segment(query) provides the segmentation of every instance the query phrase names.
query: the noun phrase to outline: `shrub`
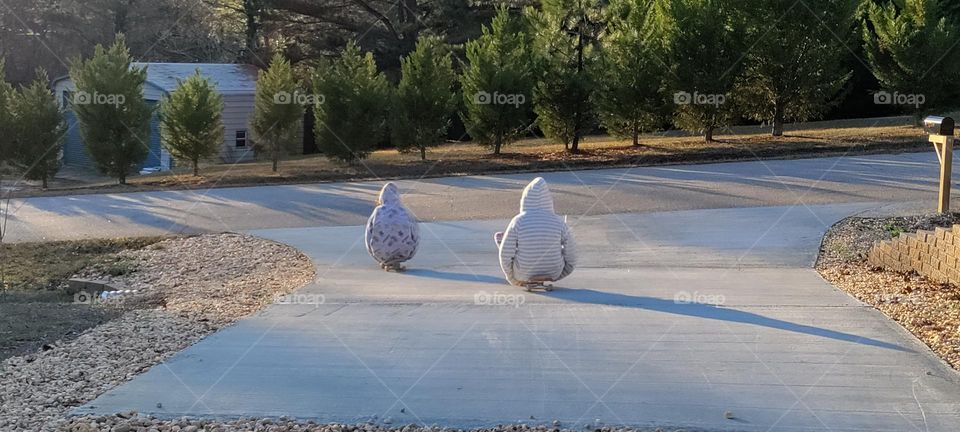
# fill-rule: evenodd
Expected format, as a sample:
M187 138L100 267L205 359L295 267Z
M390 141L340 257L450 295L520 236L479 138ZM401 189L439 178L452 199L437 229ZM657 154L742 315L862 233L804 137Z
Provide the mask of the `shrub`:
M680 128L703 134L706 141L712 141L715 129L730 125L735 115L731 95L741 68L743 53L746 49L741 36L743 29L739 21L735 2L720 0L677 0L668 2L660 0L662 6L657 12L664 14L663 20L668 28L667 43L672 70L668 74L673 101L676 106L675 121Z
M578 152L580 138L595 127L596 118L590 97L595 88L594 71L597 39L602 27L602 12L600 3L595 0L544 0L541 13L531 14L533 18L539 69L538 82L534 90L534 109L538 116L538 124L546 136L562 143L572 152Z
M268 154L272 162L272 171L277 172L282 155L289 152L296 143L297 128L303 117L303 106L294 98L298 91L298 85L290 63L281 54L276 54L272 59L267 69L258 73L254 112L251 122L255 148Z
M874 98L877 103L897 103L918 115L925 111L955 106L960 92L955 87L956 80L960 75L960 56L955 46L960 33L957 22L946 18L936 0L906 0L902 7L892 3L882 6L872 3L866 4L867 16L862 28L868 66L885 91L893 94L878 93ZM907 98L900 101L893 99L896 94L902 94Z
M54 177L61 165L60 160L63 140L66 128L62 110L54 95L48 87L48 76L42 69L37 71L37 77L30 85L22 88L12 98L11 116L13 124L14 148L12 159L13 163L23 170L24 177L31 180L40 180L44 189L48 187L48 180Z
M10 102L13 92L13 88L5 79L5 62L3 58L0 58L0 170L3 170L2 166L9 158L12 152L11 132L10 127L12 126L11 119L11 107Z
M178 80L178 87L168 96L164 98L161 104L161 131L162 145L177 159L191 162L194 176L199 176L199 160L215 156L223 145L224 129L222 121L223 99L210 80L201 76L198 69L195 74L184 80Z
M782 136L785 121L806 121L820 116L836 104L845 84L853 74L849 62L857 0L807 0L800 2L789 0L751 0L745 9L748 24L747 39L754 42L747 55L743 79L738 88L737 98L748 117L772 125L772 136Z
M649 8L635 0L626 0L624 6L635 6L625 18L611 23L601 54L596 91L592 94L600 122L610 134L620 138L631 138L633 145L639 145L639 136L642 131L657 128L663 124L669 113L667 78L670 71L665 61L667 57L662 43L648 32L646 20Z
M110 49L97 44L94 55L86 60L77 60L70 66L70 77L77 86L70 105L79 123L80 134L95 165L103 173L117 178L120 184L125 184L127 176L136 170L150 152L146 142L150 132L150 124L154 109L143 99L143 87L146 80L146 68L131 67L131 58L122 35L118 35Z
M425 37L419 40L414 51L401 60L401 78L394 96L391 127L393 142L400 151L419 150L422 161L426 159L426 148L441 144L445 139L451 116L456 108L456 96L454 92L455 76L452 66L451 54L439 38Z
M511 17L506 6L500 6L490 26L484 26L482 36L466 44L466 54L468 63L461 77L461 81L465 111L462 115L468 133L481 144L492 147L494 154L500 154L502 146L515 140L528 125L528 111L527 105L534 83L534 69L530 51L530 39L526 20L521 17Z
M324 64L317 70L314 79L315 94L323 97L323 103L315 104L315 129L317 145L328 157L347 162L355 162L367 157L384 136L388 112L387 107L390 96L390 88L384 76L378 72L372 53L363 54L355 44L349 43L338 59Z

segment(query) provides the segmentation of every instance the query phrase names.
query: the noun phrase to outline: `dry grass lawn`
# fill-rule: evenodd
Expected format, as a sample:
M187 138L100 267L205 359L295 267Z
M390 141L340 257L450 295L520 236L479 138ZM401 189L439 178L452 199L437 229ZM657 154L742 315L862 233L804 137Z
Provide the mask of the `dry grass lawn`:
M110 274L128 272L131 264L116 258L121 251L144 248L163 239L159 237L139 238L4 244L0 245L0 349L0 360L16 355L35 351L57 340L75 337L87 329L101 324L118 316L116 311L86 304L74 304L73 297L64 291L65 281L84 268L95 268Z
M652 165L763 159L811 157L835 155L926 150L928 145L921 129L912 126L909 118L897 117L884 119L850 120L811 123L788 127L784 137L775 138L759 127L739 127L717 134L717 142L706 143L701 137L675 132L643 136L639 146L633 146L631 142L606 136L589 136L582 142L580 154L570 154L563 146L541 138L526 139L505 147L499 156L492 155L490 149L471 142L450 142L429 150L426 161L420 160L419 153L400 153L392 149L377 150L362 162L350 165L329 160L321 155L292 156L281 162L279 173L272 173L269 160L234 164L209 163L201 166L201 176L195 177L187 166L170 172L131 177L127 186L119 186L105 178L82 182L63 181L44 193L32 188L19 191L19 195L44 195L148 190L375 179L415 178L504 172L545 171L581 168Z

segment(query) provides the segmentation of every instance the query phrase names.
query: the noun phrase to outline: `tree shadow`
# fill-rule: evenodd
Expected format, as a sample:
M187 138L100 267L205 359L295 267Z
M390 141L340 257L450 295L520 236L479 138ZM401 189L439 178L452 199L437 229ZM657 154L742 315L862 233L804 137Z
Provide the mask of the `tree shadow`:
M905 352L915 351L891 343L856 335L767 317L753 313L709 304L695 303L686 303L646 296L636 296L585 289L554 288L554 291L542 294L548 297L574 302L598 305L628 307L686 316L715 320L748 324L848 342Z

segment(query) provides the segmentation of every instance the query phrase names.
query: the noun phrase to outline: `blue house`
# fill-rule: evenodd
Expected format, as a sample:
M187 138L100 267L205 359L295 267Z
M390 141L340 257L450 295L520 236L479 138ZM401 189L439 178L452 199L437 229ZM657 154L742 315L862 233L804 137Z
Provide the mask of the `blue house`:
M147 78L144 88L144 99L151 104L156 104L166 95L176 89L178 79L185 79L199 70L201 74L211 79L223 97L224 109L222 117L225 131L223 147L218 156L219 161L230 163L251 160L255 157L252 143L248 138L248 125L253 112L256 87L257 70L253 65L230 64L156 63L134 63L133 67L147 67ZM65 109L66 120L69 129L64 141L63 158L64 165L93 168L94 165L82 141L76 118L70 108L70 102L76 87L67 75L53 81L52 87ZM149 149L148 155L141 169L169 170L173 164L171 156L160 144L159 117L155 114L151 122L151 130L146 144Z

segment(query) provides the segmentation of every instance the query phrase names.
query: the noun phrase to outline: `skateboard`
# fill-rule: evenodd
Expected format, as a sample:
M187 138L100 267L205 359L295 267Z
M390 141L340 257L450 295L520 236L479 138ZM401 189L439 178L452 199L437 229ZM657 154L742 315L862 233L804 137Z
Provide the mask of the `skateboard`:
M549 285L544 282L533 282L529 283L523 285L527 292L541 291L549 292L553 291L553 286Z
M387 272L391 272L402 273L406 271L406 267L398 264L397 265L393 265L381 264L381 268Z

